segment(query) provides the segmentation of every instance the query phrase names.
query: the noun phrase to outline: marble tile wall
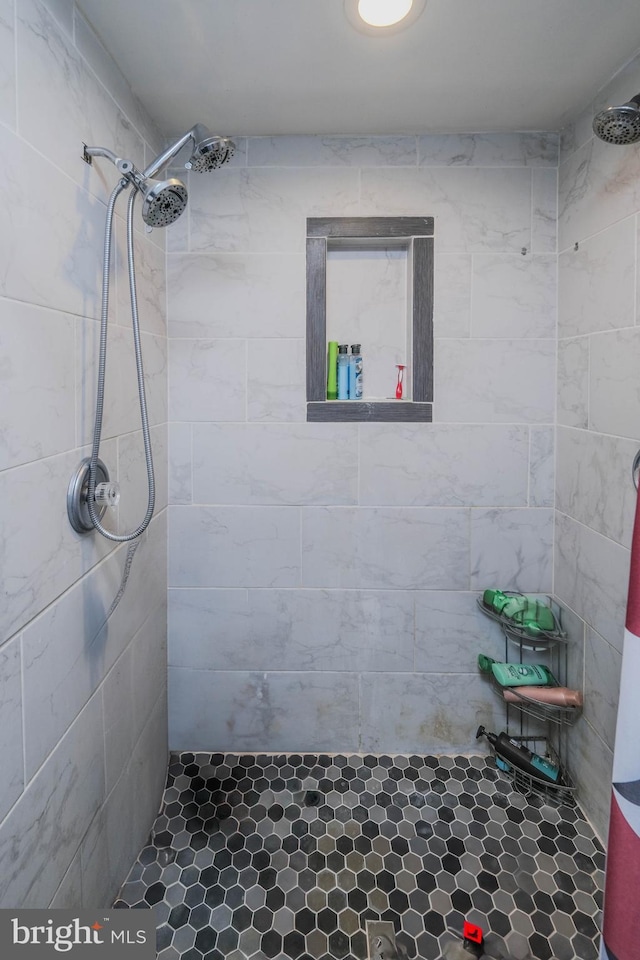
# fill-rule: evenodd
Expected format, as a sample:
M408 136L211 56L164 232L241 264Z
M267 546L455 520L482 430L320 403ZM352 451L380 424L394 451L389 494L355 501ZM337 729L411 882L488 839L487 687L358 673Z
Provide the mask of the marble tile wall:
M96 536L77 536L66 519L66 492L70 477L87 449L92 429L105 201L118 177L107 162L82 163L82 143L99 143L141 163L162 144L108 55L69 0L0 0L0 150L3 162L0 273L0 745L6 765L0 788L0 907L92 907L108 906L147 836L161 797L166 770L166 550L167 452L165 240L160 231L137 234L140 309L158 485L157 515L137 550L125 596L106 624L104 618L120 585L127 550ZM138 523L146 508L146 481L142 457L124 266L124 226L117 215L106 409L101 456L123 484L120 530Z
M592 135L592 117L604 106L621 103L635 95L640 84L639 56L624 67L562 134L559 172L559 218L558 355L555 568L555 591L559 601L572 611L571 628L582 666L576 677L586 691L584 717L569 737L570 759L585 810L601 836L606 836L629 565L629 551L636 497L631 480L631 465L640 440L640 392L637 361L640 348L637 242L640 207L640 146L609 146Z
M543 592L552 590L556 333L556 215L558 140L554 135L501 135L376 138L314 137L248 139L240 143L234 162L208 177L190 175L190 220L168 230L169 416L169 619L170 743L175 749L445 752L476 749L477 724L500 725L502 712L476 671L477 652L503 657L501 632L476 607L477 590L492 586ZM433 424L306 424L304 352L305 316L305 218L343 215L435 216L435 410Z
M125 550L69 529L64 505L68 480L91 436L104 204L116 177L107 163L82 164L79 146L95 141L143 163L161 147L157 131L71 0L0 0L0 144L5 172L0 254L0 583L0 738L5 764L0 800L0 906L99 906L109 901L146 836L162 791L166 754L166 539L170 539L168 608L171 742L176 749L437 752L473 749L477 722L498 727L502 714L474 669L477 650L501 657L503 640L476 608L476 592L489 585L555 594L565 607L574 650L570 680L586 690L585 716L572 736L570 760L586 811L601 834L605 834L633 498L628 477L640 422L637 246L640 203L640 150L605 146L590 135L590 117L606 102L623 102L640 88L640 61L630 63L564 133L558 161L558 137L544 134L263 138L240 141L233 161L212 176L190 175L190 212L164 234L138 231L139 290L158 484L158 513L138 551L126 596L106 625L103 616L119 586ZM434 424L306 424L304 388L305 218L346 215L430 215L436 223ZM144 478L133 390L122 218L118 216L104 454L128 487L117 520L130 526L144 508Z

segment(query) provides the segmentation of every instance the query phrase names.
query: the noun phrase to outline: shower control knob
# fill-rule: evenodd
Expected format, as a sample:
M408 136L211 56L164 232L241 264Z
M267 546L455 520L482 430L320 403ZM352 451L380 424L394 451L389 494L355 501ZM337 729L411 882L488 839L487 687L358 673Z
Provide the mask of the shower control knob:
M118 504L120 500L120 487L118 483L113 480L108 482L102 482L96 485L95 490L95 502L100 506L105 506L115 508Z
M94 526L88 506L89 492L90 469L91 457L85 457L80 463L70 480L67 492L67 509L69 521L76 532L83 534L93 531ZM95 487L94 496L95 512L101 520L108 505L113 505L113 501L109 499L110 493L101 494L102 499L98 500L98 490L105 487L108 491L115 488L119 495L118 484L111 482L108 470L103 461L98 458L96 462L95 473Z

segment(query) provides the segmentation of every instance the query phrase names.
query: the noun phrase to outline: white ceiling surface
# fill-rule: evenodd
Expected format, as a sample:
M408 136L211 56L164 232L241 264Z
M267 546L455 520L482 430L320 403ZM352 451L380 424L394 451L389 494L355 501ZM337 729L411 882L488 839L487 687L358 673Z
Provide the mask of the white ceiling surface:
M392 35L373 37L358 33L347 20L342 0L87 0L77 2L161 131L168 136L179 134L199 120L221 135L350 134L354 135L559 129L572 113L586 106L605 82L640 48L640 0L428 0L423 14L412 27ZM639 91L629 89L627 100Z

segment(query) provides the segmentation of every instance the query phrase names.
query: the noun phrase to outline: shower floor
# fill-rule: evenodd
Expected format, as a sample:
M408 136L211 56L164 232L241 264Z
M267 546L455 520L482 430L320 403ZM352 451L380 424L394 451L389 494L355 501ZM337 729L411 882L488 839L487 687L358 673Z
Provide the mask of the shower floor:
M156 916L158 960L241 960L245 958L301 958L317 960L363 960L367 957L366 920L392 921L398 956L437 960L467 919L483 927L488 956L545 960L597 960L604 860L603 849L578 807L555 807L518 793L489 757L182 754L172 754L162 808L153 829L150 844L142 850L115 902L116 908L153 907Z

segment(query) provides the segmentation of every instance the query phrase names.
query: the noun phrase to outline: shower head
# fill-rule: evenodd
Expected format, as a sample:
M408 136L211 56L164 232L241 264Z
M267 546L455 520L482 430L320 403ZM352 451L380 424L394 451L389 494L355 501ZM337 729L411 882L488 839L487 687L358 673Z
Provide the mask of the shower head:
M214 136L205 138L197 143L190 159L185 163L185 167L196 172L208 172L218 168L232 157L235 151L235 144L228 138Z
M173 178L162 181L155 180L148 178L141 178L140 182L135 181L135 185L143 196L142 215L144 222L150 227L164 227L174 222L182 213L186 207L188 196L187 191L183 183L178 179Z
M165 166L188 144L192 143L192 155L185 165L187 169L192 169L197 172L208 172L220 166L234 155L235 146L231 140L227 138L212 136L208 129L202 124L198 123L172 144L149 165L143 173L143 177L153 177Z
M138 171L132 162L118 157L112 151L102 147L89 147L84 145L83 157L89 165L94 157L103 157L113 162L125 180L130 182L143 197L142 216L145 223L152 227L164 227L175 221L179 217L186 207L188 195L185 185L178 179L172 178L161 181L153 179L151 174Z
M599 138L608 143L616 145L623 145L637 143L640 139L640 93L624 105L608 107L597 114L593 121L593 131Z

